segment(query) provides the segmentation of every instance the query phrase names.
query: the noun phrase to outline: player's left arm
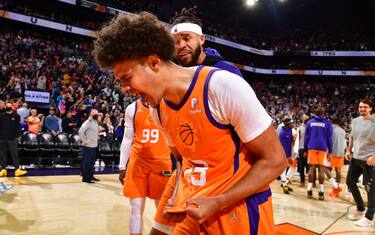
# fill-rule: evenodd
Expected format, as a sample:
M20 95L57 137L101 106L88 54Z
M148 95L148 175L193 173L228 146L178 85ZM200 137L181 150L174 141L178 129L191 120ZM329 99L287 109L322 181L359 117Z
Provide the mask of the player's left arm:
M292 144L293 148L292 147L293 151L293 158L297 158L298 157L299 149L299 133L298 128L296 129L293 128L292 130L293 136Z
M271 124L271 119L257 98L253 90L243 79L224 73L225 76L230 76L230 79L223 79L219 75L210 81L209 98L214 97L210 101L212 112L216 120L223 124L228 124L232 125L243 143L247 148L251 155L252 166L242 179L227 191L217 196L194 198L188 201L188 206L186 210L189 216L202 223L217 212L242 200L260 191L265 188L280 175L287 165L285 154L274 128Z

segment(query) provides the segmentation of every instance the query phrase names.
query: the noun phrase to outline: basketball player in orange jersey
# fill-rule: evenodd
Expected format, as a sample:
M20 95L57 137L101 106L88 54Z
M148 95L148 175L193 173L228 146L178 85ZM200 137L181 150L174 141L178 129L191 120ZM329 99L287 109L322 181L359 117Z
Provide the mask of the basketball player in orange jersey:
M139 99L127 107L125 113L125 131L123 140L121 146L119 167L120 171L119 179L124 186L123 192L126 197L130 198L131 210L129 225L130 235L142 234L143 228L143 215L145 204L145 198L148 197L155 200L156 204L160 198L168 181L171 170L171 164L169 148L164 139L164 135L160 134L158 129L151 118L148 106Z
M175 211L181 211L176 217L171 210L166 209L166 216L173 222L184 222L175 224L173 234L198 234L202 232L209 234L274 234L274 228L270 184L286 167L286 157L274 129L271 124L271 119L256 97L250 86L239 76L223 70L201 66L189 68L181 67L170 61L174 53L174 42L162 23L152 14L143 12L135 15L120 14L107 23L98 33L98 38L95 42L94 57L100 68L112 68L116 78L122 82L122 91L141 95L143 100L156 109L163 128L182 157L181 175L178 181L179 187L174 201Z

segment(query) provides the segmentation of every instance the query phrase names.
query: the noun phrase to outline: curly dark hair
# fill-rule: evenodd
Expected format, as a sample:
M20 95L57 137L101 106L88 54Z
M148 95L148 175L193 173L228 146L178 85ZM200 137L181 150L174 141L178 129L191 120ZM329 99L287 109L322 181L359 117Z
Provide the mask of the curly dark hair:
M202 27L202 23L201 19L197 16L197 8L195 5L194 7L187 9L188 8L183 8L180 12L176 12L174 16L171 21L171 22L173 26L180 23L193 23L198 25L201 27Z
M121 61L127 59L141 59L153 54L158 55L161 59L165 61L169 60L173 57L175 52L174 41L166 27L163 23L159 21L157 17L150 13L146 12L142 12L138 14L129 14L123 13L116 16L111 19L99 30L97 39L95 40L94 45L93 55L96 62L101 68L108 68Z

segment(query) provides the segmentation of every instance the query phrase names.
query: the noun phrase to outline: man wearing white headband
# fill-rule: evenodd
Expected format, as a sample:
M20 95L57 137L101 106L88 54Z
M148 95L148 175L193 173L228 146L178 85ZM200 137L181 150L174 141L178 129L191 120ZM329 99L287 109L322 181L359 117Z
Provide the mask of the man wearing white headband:
M205 42L205 36L202 31L201 21L196 15L195 8L188 9L184 9L174 17L173 16L172 23L171 34L175 37L176 47L176 59L180 65L187 67L199 65L203 65L215 67L234 73L242 77L240 70L236 67L228 63L216 50L211 48L202 49Z

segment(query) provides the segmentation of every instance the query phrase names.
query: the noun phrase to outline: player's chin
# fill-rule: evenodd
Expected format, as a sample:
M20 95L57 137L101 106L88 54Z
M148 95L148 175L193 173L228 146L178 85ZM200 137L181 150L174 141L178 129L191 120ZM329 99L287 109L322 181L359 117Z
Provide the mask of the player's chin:
M181 65L183 66L187 66L191 64L192 58L190 55L183 55L185 56L180 56L178 59Z

